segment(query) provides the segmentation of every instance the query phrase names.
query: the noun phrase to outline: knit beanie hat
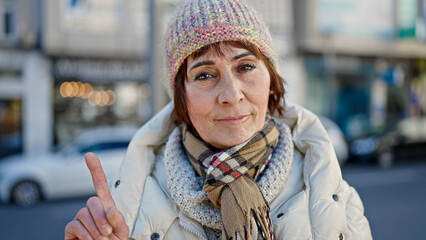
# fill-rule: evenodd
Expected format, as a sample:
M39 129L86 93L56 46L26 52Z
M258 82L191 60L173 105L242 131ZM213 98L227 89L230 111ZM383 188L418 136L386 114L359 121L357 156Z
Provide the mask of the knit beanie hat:
M172 89L174 88L176 75L180 67L186 58L199 49L210 44L225 41L239 41L244 43L253 45L259 49L272 64L277 69L277 58L270 33L267 27L257 13L242 0L191 0L182 6L173 19L172 23L169 27L169 35L166 36L166 56L169 64L168 77L169 83Z

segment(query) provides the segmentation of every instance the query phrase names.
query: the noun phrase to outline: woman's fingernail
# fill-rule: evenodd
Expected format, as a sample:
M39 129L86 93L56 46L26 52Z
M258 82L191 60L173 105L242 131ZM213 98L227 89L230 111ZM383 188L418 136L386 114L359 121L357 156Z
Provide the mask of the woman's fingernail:
M107 224L103 225L101 228L102 234L107 236L111 234L112 233L112 229L111 226L110 226Z

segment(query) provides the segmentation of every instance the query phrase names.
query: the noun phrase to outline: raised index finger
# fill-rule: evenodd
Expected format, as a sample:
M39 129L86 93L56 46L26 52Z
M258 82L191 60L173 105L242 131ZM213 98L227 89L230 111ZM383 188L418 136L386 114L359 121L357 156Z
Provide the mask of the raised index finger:
M110 207L115 206L115 204L112 198L106 178L106 177L99 159L98 158L94 153L93 153L88 152L85 156L85 160L88 167L90 171L95 190L97 195L102 201L103 202L105 211L107 211Z

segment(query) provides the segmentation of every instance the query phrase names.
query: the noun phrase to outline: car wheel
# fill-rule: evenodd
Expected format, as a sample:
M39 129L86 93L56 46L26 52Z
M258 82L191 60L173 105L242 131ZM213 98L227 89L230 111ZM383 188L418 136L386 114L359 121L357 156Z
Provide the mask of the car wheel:
M20 206L31 206L37 203L41 198L41 194L39 185L32 181L27 180L19 182L15 185L12 191L12 200L17 204Z

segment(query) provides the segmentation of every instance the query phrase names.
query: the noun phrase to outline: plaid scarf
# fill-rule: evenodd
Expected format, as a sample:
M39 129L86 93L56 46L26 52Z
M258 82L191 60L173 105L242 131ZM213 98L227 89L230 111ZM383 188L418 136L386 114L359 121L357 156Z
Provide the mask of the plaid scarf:
M247 141L224 151L219 151L206 144L196 136L185 126L182 131L183 141L189 160L196 171L204 180L203 191L208 192L208 197L214 206L221 209L221 214L223 223L222 230L222 239L246 239L250 240L258 237L252 235L258 232L261 239L275 239L272 230L272 225L269 214L269 207L255 181L263 169L267 164L270 156L278 141L279 132L273 120L267 119L264 128Z

